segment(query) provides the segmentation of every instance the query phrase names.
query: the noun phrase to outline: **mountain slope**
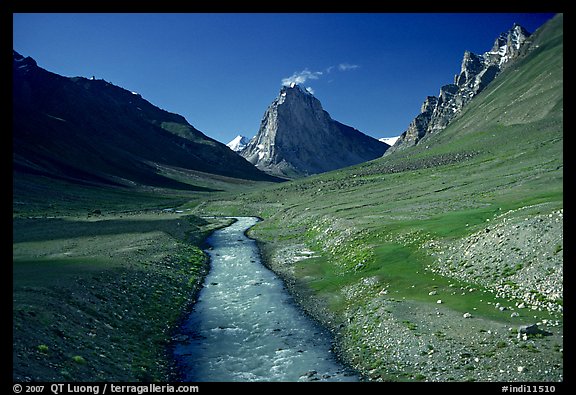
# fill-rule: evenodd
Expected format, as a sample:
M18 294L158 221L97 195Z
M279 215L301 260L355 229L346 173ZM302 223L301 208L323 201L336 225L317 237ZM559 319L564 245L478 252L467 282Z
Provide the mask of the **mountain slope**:
M389 146L350 127L333 120L314 96L298 85L282 87L279 95L266 110L258 133L240 154L260 169L270 173L285 176L300 176L325 172L371 160L381 156Z
M459 113L442 132L425 136L418 144L368 163L279 185L233 200L204 207L203 213L256 213L265 219L250 234L261 241L268 264L284 278L301 304L336 333L341 356L372 380L479 381L563 381L563 15L558 15L532 34L530 49L502 72ZM537 324L538 330L527 334L524 327Z
M270 176L259 171L224 145L206 136L192 126L181 116L159 109L138 95L102 80L91 80L84 78L66 78L40 68L33 59L14 52L13 63L13 163L15 174L31 174L80 183L124 186L143 185L191 190L198 189L188 183L176 180L162 173L164 168L176 168L199 171L211 174L253 180L273 180Z

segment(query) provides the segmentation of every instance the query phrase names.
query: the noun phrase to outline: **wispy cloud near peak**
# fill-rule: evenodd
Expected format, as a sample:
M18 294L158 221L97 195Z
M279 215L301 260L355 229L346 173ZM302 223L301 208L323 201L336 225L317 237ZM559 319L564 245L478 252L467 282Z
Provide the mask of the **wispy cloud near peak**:
M290 86L294 84L304 85L308 80L317 80L321 78L324 74L329 74L335 70L341 71L342 72L356 69L360 67L360 66L356 64L345 63L341 63L336 66L332 65L328 67L322 71L311 71L307 68L288 77L282 79L282 86ZM310 87L305 88L311 93L315 91Z
M316 80L320 78L324 73L320 71L311 71L307 69L302 70L304 71L294 73L292 76L288 77L282 79L282 86L289 86L293 83L298 84L304 84L307 80L311 79L312 80Z

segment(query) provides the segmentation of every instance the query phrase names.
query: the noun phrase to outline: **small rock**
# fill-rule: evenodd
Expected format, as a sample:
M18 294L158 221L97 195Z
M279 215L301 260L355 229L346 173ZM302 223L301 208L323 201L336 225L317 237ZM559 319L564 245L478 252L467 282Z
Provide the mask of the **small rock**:
M463 318L470 318L473 316L469 313L464 313L463 316Z
M531 334L536 334L540 333L541 330L539 329L537 324L533 324L531 325L522 325L518 328L518 332L520 333Z
M442 304L442 300L440 299L435 302L438 304Z

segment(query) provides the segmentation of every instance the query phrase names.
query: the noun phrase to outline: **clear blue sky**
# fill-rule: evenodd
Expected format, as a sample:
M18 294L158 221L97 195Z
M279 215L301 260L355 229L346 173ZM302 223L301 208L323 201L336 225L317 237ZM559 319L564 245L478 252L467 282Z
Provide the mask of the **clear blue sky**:
M335 119L374 137L387 137L401 134L418 113L426 95L437 95L440 87L451 82L457 73L465 50L480 53L488 51L499 34L510 29L515 21L532 33L554 14L429 13L415 14L310 13L286 14L243 13L239 14L159 13L153 14L25 13L13 15L13 48L24 56L31 56L45 69L66 76L94 76L140 94L150 102L168 111L183 115L189 123L209 136L226 143L239 134L254 137L267 107L278 94L282 81L291 78L305 78L303 85L312 89L326 111Z

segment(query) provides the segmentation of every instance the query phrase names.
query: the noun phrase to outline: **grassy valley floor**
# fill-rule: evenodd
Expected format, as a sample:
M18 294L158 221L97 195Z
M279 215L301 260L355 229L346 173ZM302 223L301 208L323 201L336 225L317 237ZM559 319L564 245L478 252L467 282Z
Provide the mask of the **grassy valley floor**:
M303 308L334 332L340 357L370 381L563 381L563 190L561 125L553 122L548 124L545 140L518 127L524 138L516 147L525 153L522 159L502 166L504 144L496 153L477 145L457 146L457 153L441 152L446 146L421 148L420 156L390 158L285 184L239 187L226 193L207 194L182 204L182 196L177 196L178 209L154 207L152 197L141 211L93 209L100 206L75 206L61 201L49 211L33 204L30 212L23 211L25 201L17 198L13 224L13 379L19 381L129 381L164 380L176 377L169 350L176 326L192 301L207 264L199 245L208 233L225 222L207 217L227 215L257 215L265 219L249 233L259 241L266 263L281 276ZM522 325L539 324L536 332L518 333ZM133 207L142 198L131 194Z
M260 244L264 260L281 277L303 308L334 332L340 357L372 381L469 381L556 382L564 380L563 252L563 20L561 14L535 36L530 51L511 65L470 102L445 130L422 139L416 146L358 166L279 184L234 183L227 179L214 180L173 168L164 169L165 174L182 182L192 182L202 190L168 193L151 188L137 195L133 191L59 187L22 175L16 184L13 211L13 342L14 379L20 381L163 380L172 373L167 352L176 322L189 305L207 264L199 246L208 232L224 223L207 217L237 215L258 216L264 219L249 232ZM112 201L123 210L106 210L99 204ZM176 206L179 212L161 209Z

